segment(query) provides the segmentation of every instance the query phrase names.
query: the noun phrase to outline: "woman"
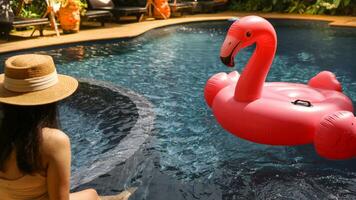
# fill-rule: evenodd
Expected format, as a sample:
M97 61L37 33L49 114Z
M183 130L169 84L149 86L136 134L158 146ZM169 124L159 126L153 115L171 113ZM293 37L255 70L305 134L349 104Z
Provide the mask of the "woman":
M70 194L70 165L71 161L70 142L68 136L59 129L58 115L56 102L69 96L76 90L78 83L73 77L57 74L54 63L51 57L43 55L28 54L11 57L5 63L5 73L0 75L0 101L2 104L3 115L1 120L0 139L0 200L42 200L46 199L55 200L99 200L98 195L94 189L90 189Z

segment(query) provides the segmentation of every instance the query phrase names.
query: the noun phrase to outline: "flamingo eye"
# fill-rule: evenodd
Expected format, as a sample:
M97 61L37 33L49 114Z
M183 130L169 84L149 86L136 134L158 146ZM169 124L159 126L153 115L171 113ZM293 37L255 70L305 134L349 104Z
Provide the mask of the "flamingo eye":
M251 32L246 32L246 36L249 37L251 37L252 33L251 35Z

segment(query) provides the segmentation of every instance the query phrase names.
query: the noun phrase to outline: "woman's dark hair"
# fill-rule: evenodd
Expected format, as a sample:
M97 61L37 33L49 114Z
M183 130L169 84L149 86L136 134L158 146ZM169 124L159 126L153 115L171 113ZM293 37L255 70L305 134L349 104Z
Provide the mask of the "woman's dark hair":
M6 104L2 104L1 106L3 114L0 126L0 171L4 171L5 163L9 158L12 151L15 150L16 154L17 165L20 171L26 174L31 174L43 170L40 148L42 139L42 130L44 127L55 128L59 127L57 106L56 102L51 104L32 106L19 106Z

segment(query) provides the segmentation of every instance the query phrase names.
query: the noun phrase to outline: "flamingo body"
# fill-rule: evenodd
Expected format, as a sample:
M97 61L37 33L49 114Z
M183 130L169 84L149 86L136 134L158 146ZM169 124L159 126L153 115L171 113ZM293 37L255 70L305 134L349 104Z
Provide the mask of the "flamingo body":
M216 94L212 104L213 113L217 120L223 128L241 138L258 143L274 145L297 145L313 143L314 135L320 120L326 114L341 110L353 111L352 103L348 97L338 91L332 90L316 89L304 84L276 82L269 82L264 84L261 97L251 102L242 102L234 100L234 93L238 77L234 77L231 81L222 81L222 83L227 82L230 83L221 88ZM298 99L308 100L312 105L310 108L302 105L295 105L291 103ZM207 85L219 85L217 79L210 79ZM216 83L212 84L211 81Z
M352 114L353 108L351 100L342 93L342 87L333 73L326 71L321 72L309 80L308 84L277 82L264 82L274 57L276 46L276 36L273 28L268 21L256 16L248 16L233 24L229 30L221 50L221 60L228 66L234 66L233 58L240 49L250 45L256 43L256 49L249 62L240 76L235 70L229 74L219 73L213 76L208 80L204 91L206 102L212 109L217 121L224 129L241 138L258 143L273 145L297 145L314 143L318 153L322 156L331 159L340 159L351 158L356 156L356 121ZM351 126L349 122L355 124ZM335 137L339 141L334 141Z

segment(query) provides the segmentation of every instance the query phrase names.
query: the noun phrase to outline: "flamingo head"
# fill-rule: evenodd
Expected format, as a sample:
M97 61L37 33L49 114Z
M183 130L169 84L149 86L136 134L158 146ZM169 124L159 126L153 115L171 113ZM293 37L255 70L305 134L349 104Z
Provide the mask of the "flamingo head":
M272 25L268 21L263 18L256 16L248 16L239 19L234 22L229 29L226 37L221 48L220 55L221 61L226 65L230 67L234 67L234 59L236 55L240 50L253 44L257 42L261 39L267 40L271 39L276 41L276 34L274 29ZM273 36L271 37L265 37L267 36Z

